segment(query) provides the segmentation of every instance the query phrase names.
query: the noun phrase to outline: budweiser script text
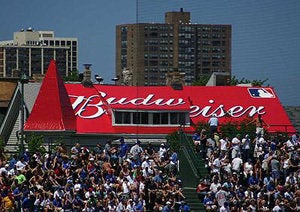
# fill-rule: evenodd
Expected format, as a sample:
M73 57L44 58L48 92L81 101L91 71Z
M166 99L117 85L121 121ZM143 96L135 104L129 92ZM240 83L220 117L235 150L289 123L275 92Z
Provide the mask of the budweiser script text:
M72 105L76 115L82 118L89 119L97 118L108 112L111 113L111 106L116 104L125 105L130 105L137 106L141 105L148 106L154 105L158 107L161 106L165 106L174 107L176 111L176 106L187 104L182 98L174 99L157 98L154 94L150 94L145 97L135 98L131 98L124 97L120 98L114 97L107 97L107 94L103 92L99 92L99 95L94 95L87 97L83 96L69 95L71 99ZM203 106L195 105L190 105L190 117L193 118L200 116L209 117L215 114L219 117L224 117L222 116L228 115L234 118L238 118L244 116L252 117L256 114L265 114L264 106L252 106L244 107L237 105L232 106L227 108L222 104L218 105L214 105L215 101L213 100L209 100L207 105ZM132 110L135 108L131 108Z

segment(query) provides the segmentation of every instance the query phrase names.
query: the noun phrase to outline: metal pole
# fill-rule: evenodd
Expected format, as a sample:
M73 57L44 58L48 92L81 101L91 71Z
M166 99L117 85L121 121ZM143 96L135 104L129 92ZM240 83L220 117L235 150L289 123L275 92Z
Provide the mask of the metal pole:
M21 80L20 84L21 82L21 129L20 127L21 140L20 138L21 143L20 152L22 156L24 152L24 84Z

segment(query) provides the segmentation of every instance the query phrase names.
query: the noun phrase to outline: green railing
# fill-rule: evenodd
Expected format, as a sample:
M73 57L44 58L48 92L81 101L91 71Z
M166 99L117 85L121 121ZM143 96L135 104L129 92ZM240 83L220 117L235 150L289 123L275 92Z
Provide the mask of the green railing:
M180 137L181 143L181 147L188 161L191 166L196 177L199 178L204 177L208 173L206 167L205 169L205 164L200 154L200 153L195 151L195 146L192 140L192 137L189 135L183 132L182 131Z

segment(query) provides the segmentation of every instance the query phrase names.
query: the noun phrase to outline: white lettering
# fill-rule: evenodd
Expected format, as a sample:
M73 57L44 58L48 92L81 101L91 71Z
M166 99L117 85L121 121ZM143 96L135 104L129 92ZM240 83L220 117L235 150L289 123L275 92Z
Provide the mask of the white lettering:
M116 97L111 97L106 100L109 104L113 105L114 104L119 104L124 105L131 104L136 106L141 105L147 105L145 106L155 105L153 104L160 106L166 105L169 106L176 106L185 104L185 102L184 100L180 98L176 100L177 99L170 99L166 100L161 98L159 99L154 100L152 99L156 96L152 94L151 94L144 98L134 98L130 100L129 100L125 97L121 98L118 100L117 101Z
M82 118L85 118L90 119L99 117L105 113L105 110L101 107L103 104L103 103L99 98L99 101L95 103L91 103L89 102L93 102L96 97L98 100L99 96L97 95L93 95L86 99L81 97L76 99L76 104L73 103L73 108L76 108L79 104L83 102L83 104L74 114ZM88 114L90 111L85 108L92 108L97 109L92 114ZM87 113L86 115L84 114ZM86 101L83 101L84 100Z
M103 92L99 92L100 95L94 95L87 98L83 96L78 96L70 95L71 98L76 98L72 105L76 115L82 118L90 119L99 117L108 112L102 107L111 107L108 105L117 105L115 104L126 105L131 104L135 106L141 105L152 106L150 105L164 106L166 105L171 107L173 106L184 105L186 102L181 98L176 99L172 98L168 99L161 98L155 99L155 94L150 94L144 98L137 98L129 99L125 97L117 99L116 97L110 97L105 100L107 94ZM216 102L213 100L209 100L207 105L201 108L199 105L194 105L190 106L190 117L193 118L200 116L202 116L206 118L211 116L216 113L217 117L222 117L226 115L230 115L231 117L238 118L247 115L252 118L256 114L265 114L264 106L248 106L247 108L237 105L231 107L226 110L223 104L218 105L215 107L212 105Z

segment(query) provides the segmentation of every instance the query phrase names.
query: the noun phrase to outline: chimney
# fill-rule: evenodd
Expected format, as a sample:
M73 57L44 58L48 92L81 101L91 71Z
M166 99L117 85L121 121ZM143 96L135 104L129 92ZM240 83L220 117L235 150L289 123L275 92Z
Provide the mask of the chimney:
M92 87L93 85L93 83L91 79L91 69L90 71L91 64L84 64L85 69L83 73L83 78L82 83L84 87Z
M84 68L83 77L83 81L91 81L91 72L90 68L92 64L83 64L85 69Z

